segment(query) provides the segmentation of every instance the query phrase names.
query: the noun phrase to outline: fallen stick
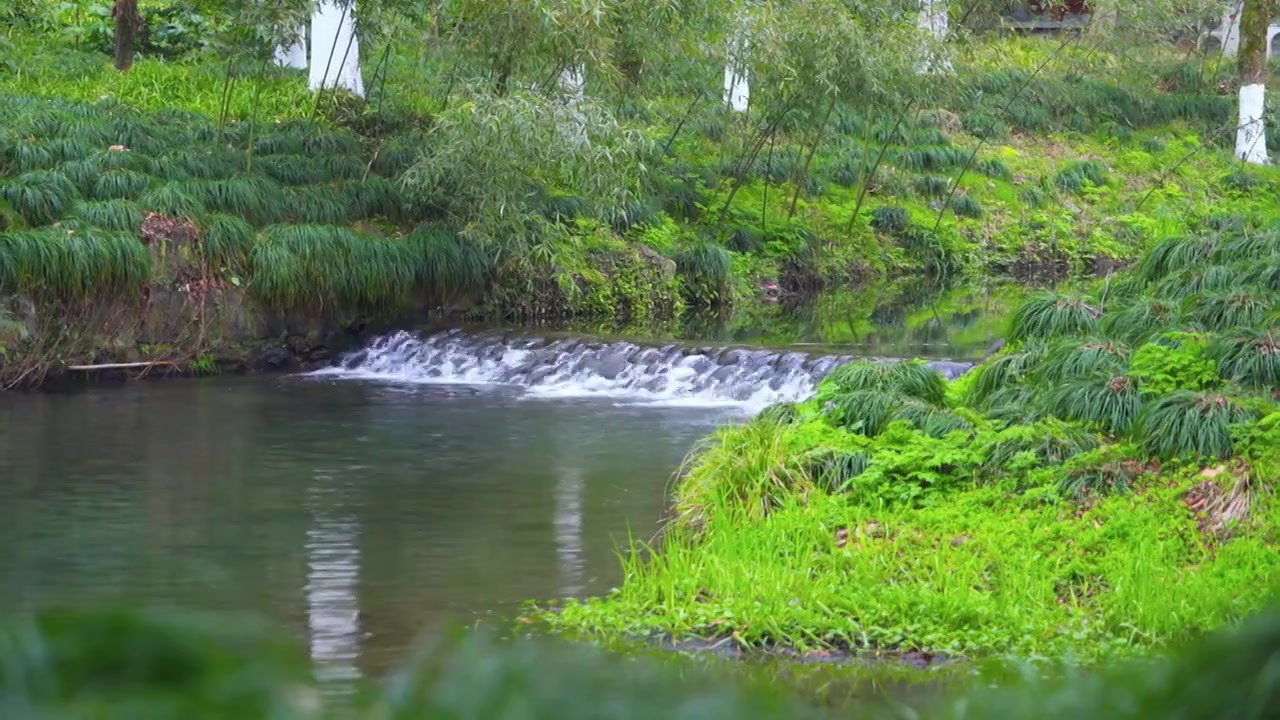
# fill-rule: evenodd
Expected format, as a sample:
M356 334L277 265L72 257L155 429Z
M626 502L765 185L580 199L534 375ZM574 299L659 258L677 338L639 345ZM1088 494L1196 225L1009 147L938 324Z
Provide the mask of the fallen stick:
M69 371L88 371L122 369L133 369L142 368L149 369L156 366L166 365L173 367L177 367L176 363L169 361L152 361L148 362L113 363L89 365L79 365L67 366L65 369Z

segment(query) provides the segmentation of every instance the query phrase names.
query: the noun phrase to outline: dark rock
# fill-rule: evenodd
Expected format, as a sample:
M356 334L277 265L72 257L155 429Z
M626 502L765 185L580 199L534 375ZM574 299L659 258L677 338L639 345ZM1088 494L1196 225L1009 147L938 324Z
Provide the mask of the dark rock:
M267 349L258 356L255 366L260 369L270 371L283 371L298 368L298 362L294 353L288 348L279 347Z
M610 380L616 379L629 365L625 357L611 357L600 363L595 372L601 377Z
M720 365L733 365L738 363L745 357L746 353L744 350L738 349L732 349L723 353L719 360Z
M964 374L975 366L971 363L964 363L948 361L938 361L929 364L945 377L950 380L957 378Z

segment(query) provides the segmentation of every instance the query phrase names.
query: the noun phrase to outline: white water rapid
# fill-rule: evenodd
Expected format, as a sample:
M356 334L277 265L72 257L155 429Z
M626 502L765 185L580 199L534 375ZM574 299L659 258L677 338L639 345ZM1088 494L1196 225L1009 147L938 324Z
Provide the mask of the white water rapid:
M624 342L606 342L569 339L550 341L452 330L424 337L403 331L376 339L366 349L344 356L332 367L314 372L316 376L409 383L516 386L533 398L609 397L632 404L706 406L735 406L755 411L775 402L804 400L812 394L818 381L832 369L855 358L756 348L662 346L650 347ZM971 363L937 361L929 363L950 378L971 368Z

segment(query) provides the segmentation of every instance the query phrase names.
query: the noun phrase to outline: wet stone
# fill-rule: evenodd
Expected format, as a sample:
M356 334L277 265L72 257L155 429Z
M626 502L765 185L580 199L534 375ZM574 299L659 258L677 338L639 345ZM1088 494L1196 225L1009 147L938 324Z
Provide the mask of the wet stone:
M734 376L740 369L734 365L728 365L726 366L722 366L716 370L711 375L711 379L722 382Z
M556 368L553 366L544 366L533 369L528 375L528 380L529 384L536 384L556 372Z

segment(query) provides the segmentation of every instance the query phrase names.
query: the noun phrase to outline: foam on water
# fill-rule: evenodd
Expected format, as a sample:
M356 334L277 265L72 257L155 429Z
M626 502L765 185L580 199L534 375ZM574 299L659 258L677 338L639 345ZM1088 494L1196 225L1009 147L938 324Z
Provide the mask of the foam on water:
M804 400L811 395L822 376L853 357L743 348L648 347L625 342L610 343L569 339L550 342L537 339L468 334L454 330L424 337L402 331L379 338L361 351L344 356L335 366L317 371L315 376L416 384L499 385L519 387L530 398L606 397L632 404L697 407L737 407L754 411L775 402ZM965 371L967 364L940 362L930 363L949 376Z

